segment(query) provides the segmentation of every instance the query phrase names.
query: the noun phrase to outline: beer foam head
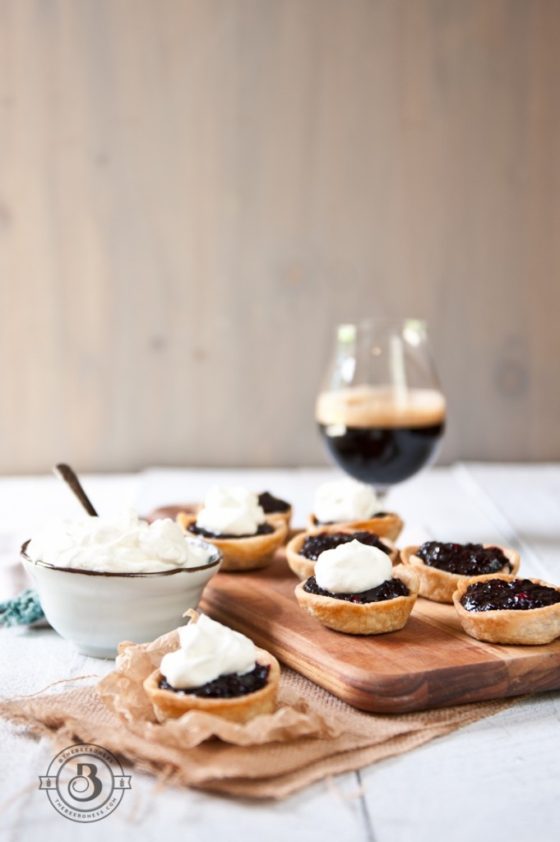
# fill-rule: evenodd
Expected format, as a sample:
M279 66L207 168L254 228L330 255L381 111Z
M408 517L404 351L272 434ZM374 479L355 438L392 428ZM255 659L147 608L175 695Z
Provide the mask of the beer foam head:
M358 428L381 427L425 427L440 424L445 420L446 405L444 396L436 389L393 389L389 387L375 387L363 385L323 392L319 395L316 406L316 420L323 425L333 425Z

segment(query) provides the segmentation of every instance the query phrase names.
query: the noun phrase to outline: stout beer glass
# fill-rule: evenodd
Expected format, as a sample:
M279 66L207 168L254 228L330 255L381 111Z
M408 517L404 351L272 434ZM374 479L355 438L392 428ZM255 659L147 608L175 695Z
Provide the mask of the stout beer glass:
M334 351L316 406L316 420L330 456L351 477L375 487L376 492L383 494L389 487L414 475L435 459L445 428L446 406L428 349L425 322L411 319L396 321L385 319L373 319L359 324L344 324L337 327Z

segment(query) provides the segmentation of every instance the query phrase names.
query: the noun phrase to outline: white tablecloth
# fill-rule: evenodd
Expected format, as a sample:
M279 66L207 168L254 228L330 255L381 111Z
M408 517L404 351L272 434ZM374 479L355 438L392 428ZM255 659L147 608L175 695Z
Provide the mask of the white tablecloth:
M53 753L47 741L36 742L21 735L16 728L0 720L0 839L4 842L32 842L51 836L58 840L110 838L116 842L134 837L141 842L179 836L189 842L208 840L246 841L260 834L266 841L335 839L384 842L471 842L475 839L496 842L557 842L560 837L560 693L541 695L403 756L316 785L282 803L246 803L185 790L156 790L152 778L137 773L119 808L100 823L83 827L58 815L37 787ZM468 465L433 470L392 491L391 507L401 512L407 524L403 540L407 543L433 536L443 540L482 540L518 547L527 573L560 583L560 466ZM141 513L158 504L199 499L212 482L241 482L259 491L266 488L295 502L295 524L303 523L317 483L333 474L327 470L214 471L153 470L138 474L84 477L87 490L101 513L134 505ZM113 664L80 656L51 630L0 630L1 696L36 692L52 682L74 675L106 673ZM45 518L76 512L74 501L53 477L0 479L0 595L12 586L18 546Z

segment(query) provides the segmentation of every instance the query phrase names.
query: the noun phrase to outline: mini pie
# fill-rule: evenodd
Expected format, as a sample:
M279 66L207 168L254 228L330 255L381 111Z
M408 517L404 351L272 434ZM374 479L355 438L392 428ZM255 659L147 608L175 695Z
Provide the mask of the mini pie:
M418 545L403 548L400 553L402 563L413 568L419 579L419 595L433 601L452 604L453 600L453 595L460 582L468 578L478 578L489 574L488 570L484 568L483 557L491 555L484 551L493 550L500 551L504 557L504 565L492 572L492 575L507 573L515 574L519 568L520 560L519 554L515 550L501 546L488 544L480 545L469 544L461 545L445 544L441 542L427 542L421 547L431 544L443 547L455 547L460 548L464 555L469 555L468 550L472 548L470 556L463 565L456 564L457 569L468 569L469 573L454 572L427 564L417 553L422 548ZM475 575L471 570L477 566L476 557L480 558L480 562L483 568L481 573Z
M371 543L382 548L386 548L393 563L397 561L398 553L391 541L386 538L382 538L376 533L371 530L356 530L346 527L329 526L318 530L312 530L295 535L286 546L286 556L289 567L300 579L306 579L314 575L315 562L320 551L332 548L343 542L334 540L330 543L328 536L348 535L358 539L363 543ZM316 558L310 558L303 554L304 546L309 539L321 540L324 536L325 540L323 548L318 545ZM348 541L353 539L349 537Z
M273 495L267 491L263 491L258 496L258 502L265 514L268 520L274 519L284 521L288 529L290 529L292 513L292 506L286 501Z
M362 530L374 532L381 537L387 538L391 541L396 541L403 529L404 523L400 517L394 513L386 512L388 513L379 513L368 519L363 520L359 520L323 523L318 520L315 514L310 514L308 518L309 530L321 530L332 527L339 529L344 529L348 528L355 531Z
M538 579L523 579L503 574L492 574L484 576L461 580L453 596L453 603L464 631L476 639L494 643L509 644L541 645L549 643L560 636L560 588Z
M244 723L256 716L273 712L276 702L280 676L279 662L266 650L256 649L256 665L269 667L265 685L261 688L243 695L210 698L196 695L188 690L163 689L160 685L164 678L158 668L145 679L143 685L159 721L177 718L190 711L209 713L237 723Z
M398 580L405 588L405 593L378 599L378 601L362 602L355 601L361 594L326 595L309 592L304 588L315 582L314 577L298 584L295 589L295 595L299 605L321 623L329 628L345 633L361 635L372 635L385 633L402 629L408 620L418 594L418 584L416 574L404 565L397 565L393 570L393 578L380 586L362 594L370 594Z
M198 535L215 546L222 552L223 558L221 572L230 572L256 569L266 566L271 560L276 550L283 545L287 535L287 526L284 520L279 520L274 517L267 518L262 526L267 531L258 532L254 535L240 536L226 536L212 535L204 531L195 531L191 528L196 525L196 515L192 514L180 513L177 517L177 521L186 532L193 535Z

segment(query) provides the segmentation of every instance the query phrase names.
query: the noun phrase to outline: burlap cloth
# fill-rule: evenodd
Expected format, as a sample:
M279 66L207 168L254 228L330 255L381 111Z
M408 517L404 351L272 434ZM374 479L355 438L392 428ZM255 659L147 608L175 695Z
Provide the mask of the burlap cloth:
M278 710L272 715L259 717L246 725L232 724L205 714L190 713L177 720L158 723L140 682L158 665L164 653L178 646L175 631L148 645L123 644L114 671L98 684L0 702L0 715L26 727L29 733L49 736L60 749L74 741L93 742L112 751L129 764L170 783L239 796L257 798L281 798L325 777L362 767L386 757L397 755L507 707L512 701L492 701L404 715L381 715L359 712L291 670L282 670Z

